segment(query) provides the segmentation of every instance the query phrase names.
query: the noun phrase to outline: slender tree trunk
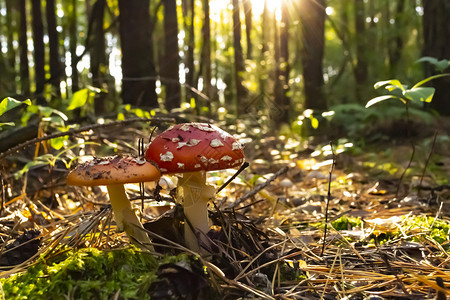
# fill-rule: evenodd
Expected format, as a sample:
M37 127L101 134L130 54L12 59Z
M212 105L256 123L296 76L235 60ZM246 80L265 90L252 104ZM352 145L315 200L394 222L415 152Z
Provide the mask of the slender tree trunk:
M211 59L211 38L210 17L209 0L203 0L203 6L204 14L202 31L203 37L203 41L202 60L204 68L203 69L203 86L204 94L208 97L207 106L210 112L211 111L212 91L211 78L212 80Z
M279 72L277 81L279 81L280 89L280 97L277 102L277 104L281 111L277 120L277 124L286 123L284 124L289 124L290 99L287 94L289 90L289 74L290 70L289 61L289 51L288 47L289 35L288 29L290 24L289 20L288 1L283 1L281 5L281 13L280 32L279 36L280 42L280 61L278 71Z
M324 50L324 44L325 4L325 0L303 0L299 5L298 13L301 20L303 48L301 54L302 58L305 101L304 108L322 111L327 110L327 103L323 93L323 84L324 84L322 67Z
M156 91L156 72L153 54L153 48L152 31L149 12L149 0L119 0L119 14L120 29L119 27L122 53L122 71L123 75L122 92L123 102L127 104L142 105L153 107L158 107Z
M259 92L260 96L264 97L266 90L265 91L266 85L267 72L266 63L266 58L268 51L267 41L269 40L268 35L268 26L265 26L269 20L267 4L267 0L264 0L264 6L263 11L261 15L261 25L260 29L261 35L260 34L261 43L258 47L261 49L257 66L258 66L259 86Z
M251 59L252 55L252 44L253 46L251 39L252 19L252 8L251 1L249 0L243 0L243 4L245 20L246 38L247 50L246 57L247 59Z
M273 18L272 19L273 23L274 35L274 68L275 66L274 75L274 91L275 107L269 107L269 116L275 128L279 128L282 122L286 122L283 117L284 112L283 95L283 86L282 79L280 47L280 40L279 25L274 12Z
M404 21L405 17L404 14L405 4L405 0L398 0L396 5L395 24L391 25L391 36L389 40L388 46L389 62L391 77L395 77L396 76L398 64L401 58L402 53L404 44L402 30L406 25ZM392 26L395 26L394 29Z
M240 15L239 0L232 0L233 10L232 16L233 18L233 36L234 58L235 84L236 91L236 95L237 115L241 114L244 107L245 99L247 95L247 91L243 84L243 79L242 74L244 73L245 69L243 54L241 43L241 26Z
M104 26L104 15L106 4L106 0L97 0L94 4L92 10L93 17L92 32L90 40L90 52L91 62L90 69L92 76L93 85L102 88L104 83L104 71L102 71L106 65L105 37ZM103 93L98 93L95 98L95 111L96 115L102 114L106 111L105 94Z
M42 19L42 11L41 0L32 0L32 29L33 35L34 57L35 83L35 95L36 95L38 104L46 104L46 102L43 94L44 90L45 78L45 50L43 38L44 38L44 31Z
M58 95L60 95L60 84L62 73L61 63L60 59L59 48L59 42L57 30L56 16L55 13L56 13L55 0L46 0L46 6L47 28L49 40L49 54L50 74L51 78L50 82L54 88L54 92Z
M450 3L447 1L427 1L423 1L424 12L423 19L424 44L423 55L426 56L430 56L439 59L450 59L450 22L448 22L450 15ZM436 90L430 106L442 115L450 116L450 107L449 103L450 87L450 77L444 77L432 81L432 85ZM425 65L426 77L437 73L434 69L434 66L428 64ZM443 71L449 73L450 71L450 67Z
M77 67L78 59L76 51L77 45L77 23L78 25L77 18L77 0L72 0L71 6L72 10L70 15L69 36L69 44L71 59L71 72L72 70L71 79L71 86L72 94L79 90L79 76Z
M165 50L164 57L164 61L161 65L161 71L162 81L166 89L165 107L169 111L175 108L179 108L181 103L181 91L179 79L178 29L178 24L176 0L163 0L164 8L164 46Z
M367 88L368 69L366 45L366 32L365 21L364 0L355 0L354 4L355 22L355 28L356 50L356 65L354 68L354 75L356 84L355 89L356 98L358 102L365 102L363 90Z
M195 0L183 0L184 8L184 28L186 35L185 39L185 43L187 46L185 64L185 70L186 82L187 86L185 96L186 97L185 102L189 103L191 98L195 98L195 94L189 89L192 87L196 88L195 85L195 70L194 59L195 37L194 25L195 11Z
M20 25L19 32L19 40L20 62L20 74L21 90L22 94L28 96L30 93L30 80L28 55L27 40L27 35L26 4L26 0L19 0Z
M7 47L7 75L9 79L8 82L8 90L11 92L16 92L16 85L15 78L16 74L15 72L16 60L15 62L16 56L16 51L13 44L14 40L13 33L17 31L17 27L14 21L13 14L15 13L13 8L17 5L15 1L7 0L6 3L6 31Z

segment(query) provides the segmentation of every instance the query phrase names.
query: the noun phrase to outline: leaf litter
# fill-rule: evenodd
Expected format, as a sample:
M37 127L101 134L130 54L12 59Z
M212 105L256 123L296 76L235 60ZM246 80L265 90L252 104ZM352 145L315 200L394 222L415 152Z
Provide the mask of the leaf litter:
M9 152L5 159L2 175L2 203L0 216L2 299L44 299L50 295L57 299L94 299L103 298L146 299L238 299L422 299L445 298L450 277L449 172L447 145L440 143L423 173L430 142L425 140L417 148L418 153L402 182L398 180L409 160L407 147L390 145L381 149L361 150L344 140L331 145L316 145L293 138L247 136L246 153L250 166L220 192L210 207L211 229L208 235L207 255L200 256L184 247L182 229L183 215L179 205L175 204L172 178L167 178L162 186L146 185L143 198L138 186L128 185L128 191L136 206L144 203L143 223L155 244L156 254L131 248L126 236L116 232L105 190L101 187L66 187L67 163L106 153L137 153L136 141L149 132L144 122L127 128L118 126L106 131L100 126L72 133L69 138L81 147L66 149L61 162L32 166L17 179L13 175L29 162L34 152L22 147L20 153ZM229 170L211 173L210 181L220 187L234 173ZM164 203L162 210L151 208L156 203ZM328 200L328 224L324 223ZM88 143L103 143L103 147ZM330 153L336 151L336 160ZM330 175L333 162L336 166Z

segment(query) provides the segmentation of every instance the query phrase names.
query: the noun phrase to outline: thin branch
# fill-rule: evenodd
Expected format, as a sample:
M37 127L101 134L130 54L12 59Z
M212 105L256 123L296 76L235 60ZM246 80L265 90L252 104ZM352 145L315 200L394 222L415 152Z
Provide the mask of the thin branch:
M156 123L172 122L173 123L175 119L169 118L164 118L157 117L148 119L144 118L134 118L121 121L114 121L109 123L103 124L93 124L81 127L77 129L73 129L63 132L59 132L51 134L41 137L30 140L13 147L1 153L0 154L0 160L13 153L21 149L40 142L64 136L72 135L93 129L102 128L116 125L120 125L125 124L142 121L143 122L150 122L152 125Z
M325 215L325 222L324 235L322 248L321 253L321 257L323 257L326 243L327 232L328 220L328 216L329 204L331 200L331 187L332 175L336 162L336 158L335 154L333 150L332 144L330 141L331 152L332 150L333 161L330 170L329 175L328 190L326 206Z
M235 207L239 204L248 199L252 197L265 188L273 181L281 175L287 172L289 168L285 166L278 171L265 182L258 185L252 190L248 192L241 197L236 200L230 205L225 208L231 208Z

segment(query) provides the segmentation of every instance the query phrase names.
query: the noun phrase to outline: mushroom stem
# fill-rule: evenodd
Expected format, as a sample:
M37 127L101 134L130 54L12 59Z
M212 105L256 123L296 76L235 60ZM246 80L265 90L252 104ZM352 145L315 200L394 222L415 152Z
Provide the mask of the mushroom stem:
M141 248L143 247L152 251L154 250L152 244L151 246L151 241L141 223L139 219L136 215L131 206L131 204L126 194L123 184L116 184L114 185L108 185L107 188L115 220L119 231L125 231L128 236L129 236L132 243Z
M207 204L210 198L214 197L215 189L213 186L206 184L206 172L192 172L190 173L184 173L183 176L179 181L179 185L182 189L184 213L186 219L185 226L185 237L186 245L191 249L198 252L200 251L199 241L196 234L191 229L189 223L191 224L193 229L200 232L200 239L205 245L207 241L205 235L209 230L210 225L209 224Z

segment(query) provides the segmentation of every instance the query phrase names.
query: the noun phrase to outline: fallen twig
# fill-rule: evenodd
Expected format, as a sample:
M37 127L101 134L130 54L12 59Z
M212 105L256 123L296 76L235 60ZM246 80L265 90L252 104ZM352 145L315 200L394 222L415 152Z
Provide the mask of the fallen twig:
M158 123L169 122L174 122L174 119L170 118L164 118L157 117L148 119L144 118L135 118L119 121L114 121L109 123L101 124L93 124L81 127L77 129L73 129L63 132L59 132L51 134L41 137L32 139L11 148L1 153L0 154L0 160L13 153L21 149L40 142L64 136L71 135L90 130L99 128L125 124L142 121L143 122L149 122L153 125Z
M227 207L225 208L229 209L235 207L247 199L252 197L265 188L273 181L281 175L287 172L289 168L286 166L279 170L273 175L265 182L258 185L252 190L246 193L241 197L237 199L231 204Z

